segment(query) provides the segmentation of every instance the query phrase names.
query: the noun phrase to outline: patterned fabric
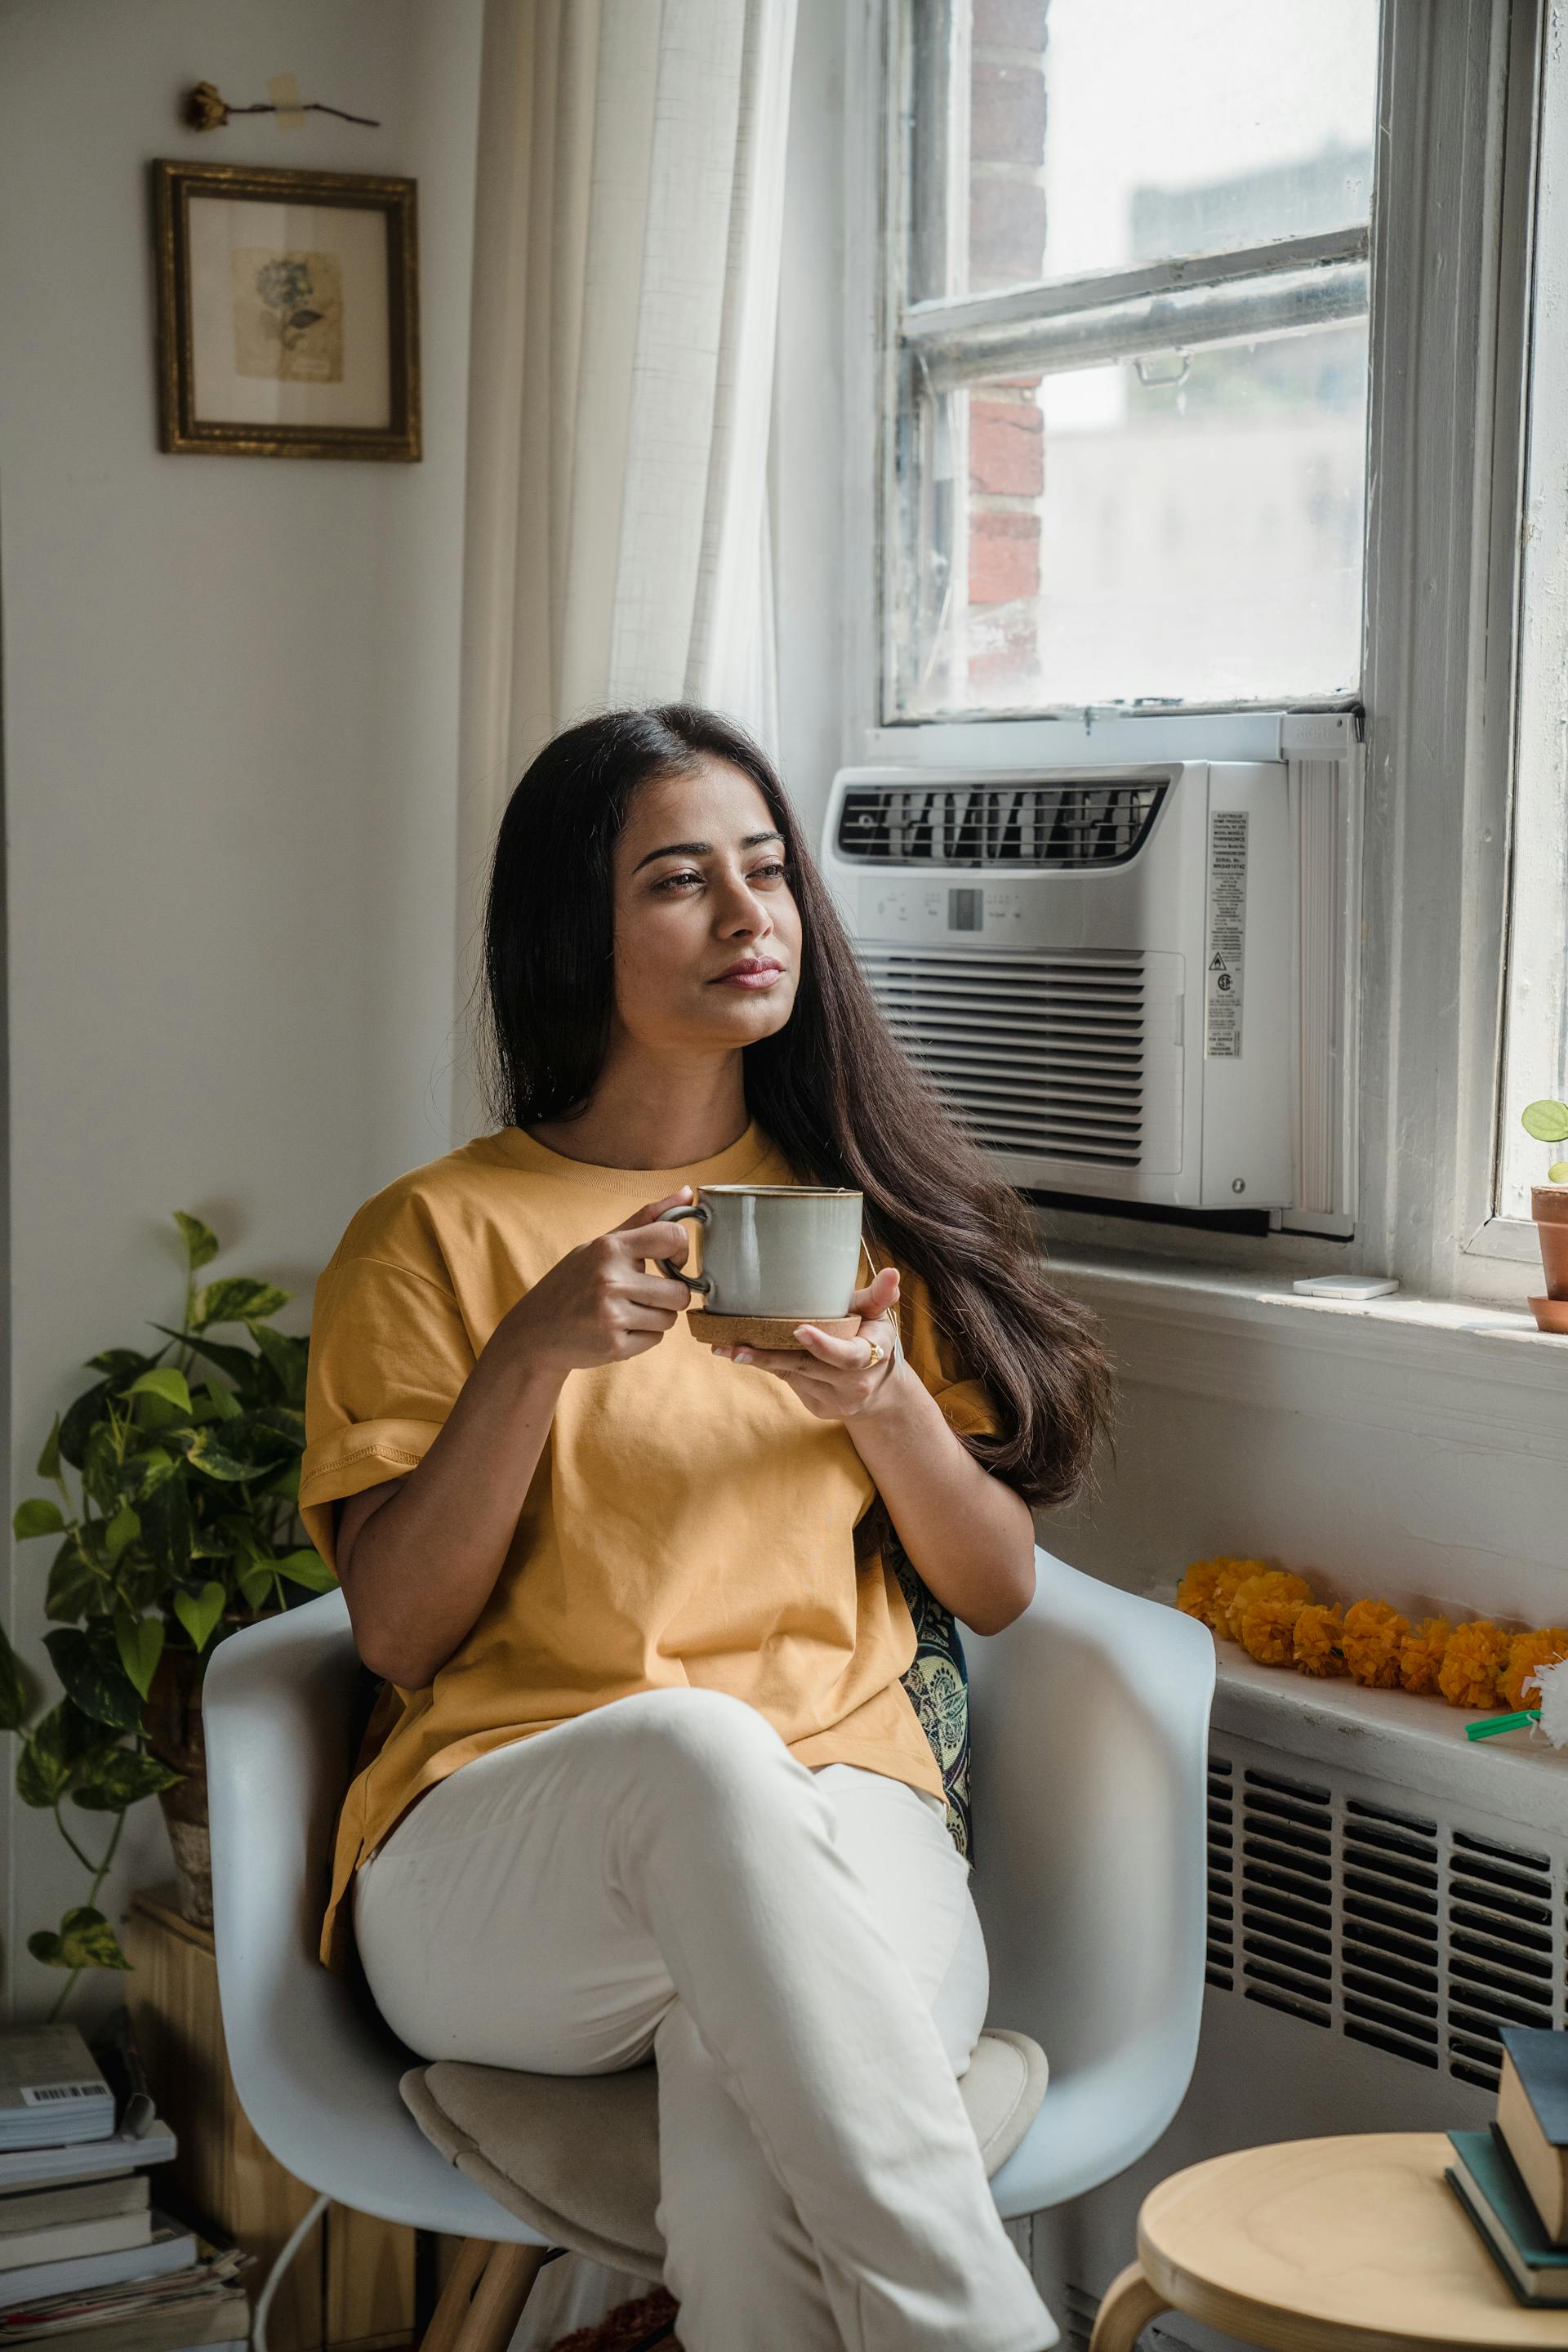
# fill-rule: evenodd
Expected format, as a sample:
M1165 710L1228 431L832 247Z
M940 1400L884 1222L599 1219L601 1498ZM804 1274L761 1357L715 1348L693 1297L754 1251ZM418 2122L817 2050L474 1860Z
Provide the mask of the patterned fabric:
M973 1864L974 1856L970 1784L969 1686L967 1668L956 1620L923 1583L889 1532L888 1551L915 1626L917 1654L902 1680L942 1771L947 1802L947 1824L958 1851Z
M679 2341L672 2333L679 2308L662 2286L635 2302L619 2305L597 2326L581 2328L557 2340L551 2352L649 2352L657 2346L660 2352L680 2352Z

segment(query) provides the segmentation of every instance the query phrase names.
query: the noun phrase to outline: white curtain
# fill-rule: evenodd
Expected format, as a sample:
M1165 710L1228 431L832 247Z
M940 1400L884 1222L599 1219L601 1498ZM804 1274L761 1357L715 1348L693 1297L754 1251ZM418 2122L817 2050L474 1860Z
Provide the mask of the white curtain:
M459 845L459 968L464 1003L471 987L484 865L505 798L536 749L574 718L613 705L686 698L725 709L773 745L776 716L766 470L796 0L488 0L483 58L468 431Z
M470 361L459 824L459 1031L466 1030L489 851L505 799L536 749L574 718L613 705L687 698L727 710L773 746L776 712L766 472L796 0L488 0L483 58ZM532 2352L648 2291L645 2282L569 2256L542 2273L511 2352ZM458 1138L480 1126L471 1055L458 1073Z

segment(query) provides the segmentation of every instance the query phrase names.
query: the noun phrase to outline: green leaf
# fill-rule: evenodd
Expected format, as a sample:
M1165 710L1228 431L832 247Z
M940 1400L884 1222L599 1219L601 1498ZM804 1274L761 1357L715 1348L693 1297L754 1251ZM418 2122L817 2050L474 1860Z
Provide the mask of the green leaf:
M257 1475L256 1465L240 1454L230 1451L225 1441L228 1425L225 1424L225 1436L217 1435L210 1426L198 1430L185 1450L187 1462L208 1477L225 1483L240 1483Z
M152 1756L115 1746L99 1748L89 1759L79 1784L72 1792L72 1801L84 1811L115 1813L180 1781L185 1776Z
M1521 1123L1529 1134L1539 1142L1552 1143L1568 1139L1568 1105L1552 1098L1544 1098L1530 1103L1521 1113Z
M177 1465L175 1457L161 1447L154 1446L138 1454L136 1458L140 1467L140 1480L136 1492L139 1498L144 1499L157 1491L158 1487L175 1475Z
M203 1651L224 1613L226 1596L223 1583L214 1580L205 1584L195 1596L184 1591L174 1594L172 1606L176 1618L190 1636L197 1654Z
M315 1550L307 1549L279 1558L274 1564L276 1573L297 1584L319 1592L336 1589L337 1579L333 1572L321 1559Z
M51 1622L71 1623L102 1604L109 1587L101 1572L73 1535L58 1548L52 1563L46 1592L45 1613Z
M131 1967L106 1916L95 1908L83 1906L66 1912L60 1923L60 1958L56 1964L71 1969L86 1968L129 1970Z
M61 1957L61 1938L57 1932L39 1930L29 1935L26 1939L26 1948L35 1958L47 1966L63 1967L68 1965Z
M122 1348L112 1348L100 1352L86 1360L88 1368L100 1370L123 1384L156 1362L157 1355Z
M121 1447L110 1426L105 1421L95 1427L87 1444L81 1472L84 1487L92 1503L107 1518L119 1507L123 1465Z
M124 1671L112 1628L97 1619L85 1629L59 1628L45 1635L44 1641L62 1686L82 1712L96 1721L121 1731L140 1728L142 1698Z
M31 1498L19 1506L14 1517L14 1533L20 1541L63 1531L66 1524L58 1503L47 1498Z
M1568 1180L1568 1160L1559 1160L1552 1163L1548 1171L1548 1181L1552 1183L1559 1183Z
M300 1407L304 1402L309 1344L307 1339L282 1333L268 1323L258 1321L251 1326L251 1335L272 1373L284 1402Z
M192 1402L185 1376L174 1366L159 1366L140 1375L124 1391L126 1397L146 1395L155 1397L173 1407L183 1415L189 1415Z
M211 1229L201 1220L190 1213L177 1210L172 1213L184 1240L188 1265L193 1274L217 1255L220 1244Z
M247 1606L254 1611L260 1609L274 1590L274 1573L270 1565L259 1565L239 1575L237 1580L238 1589Z
M257 1494L286 1497L297 1507L301 1475L301 1463L297 1459L287 1465L273 1476L268 1478L256 1489Z
M171 1475L143 1496L141 1510L142 1538L145 1549L170 1581L182 1582L187 1574L192 1549L191 1501L183 1479Z
M21 1666L4 1627L0 1625L0 1730L18 1730L27 1712L27 1692Z
M60 1458L59 1449L60 1416L57 1413L54 1419L49 1435L38 1458L36 1467L36 1475L42 1479L55 1479L58 1477Z
M111 1567L141 1533L141 1522L137 1514L129 1504L121 1504L105 1528L105 1542L108 1559Z
M209 1377L204 1383L204 1390L221 1421L230 1421L240 1418L242 1408L233 1391L216 1379Z
M195 1296L191 1318L192 1328L199 1331L215 1323L248 1322L268 1318L288 1303L290 1294L263 1281L246 1277L231 1277L212 1283Z
M183 1333L155 1323L154 1327L228 1374L239 1384L255 1376L258 1359L247 1349L214 1341L193 1333Z
M67 1411L59 1424L58 1446L63 1459L74 1468L82 1469L88 1444L92 1433L106 1420L112 1382L106 1379L81 1393Z
M137 1618L117 1612L113 1628L117 1651L125 1673L142 1699L146 1700L153 1675L165 1644L165 1632L162 1620L155 1616Z
M22 1745L15 1777L18 1795L30 1808L46 1809L53 1805L66 1789L78 1764L102 1738L102 1727L88 1719L68 1697L44 1716Z

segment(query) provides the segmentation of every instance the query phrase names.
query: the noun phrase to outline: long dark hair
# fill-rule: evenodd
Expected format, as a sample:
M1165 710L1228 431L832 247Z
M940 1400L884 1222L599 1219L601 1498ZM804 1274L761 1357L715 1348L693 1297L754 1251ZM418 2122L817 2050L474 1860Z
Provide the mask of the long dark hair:
M484 940L489 1106L498 1124L524 1128L567 1115L589 1098L604 1065L613 1006L613 851L634 794L646 781L689 772L704 756L728 761L755 782L784 841L786 869L803 924L801 967L792 1016L781 1030L744 1049L748 1109L802 1181L862 1191L868 1241L927 1283L936 1325L968 1377L980 1377L998 1411L999 1434L965 1440L973 1454L1036 1505L1063 1502L1081 1488L1110 1403L1110 1374L1090 1316L1047 1284L1037 1266L1038 1245L1023 1202L994 1173L891 1036L873 1000L782 784L767 757L739 727L700 708L675 705L596 715L558 735L536 756L511 795L499 831L489 884Z

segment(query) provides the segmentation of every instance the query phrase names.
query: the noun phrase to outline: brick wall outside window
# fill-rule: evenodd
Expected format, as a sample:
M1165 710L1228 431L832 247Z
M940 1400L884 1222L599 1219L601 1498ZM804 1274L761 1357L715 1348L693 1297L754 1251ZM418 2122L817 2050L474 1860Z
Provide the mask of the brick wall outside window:
M1037 279L1042 275L1047 223L1043 172L1047 122L1046 53L1048 0L973 0L972 17L970 244L970 289L978 292ZM972 689L1032 672L1040 575L1041 510L1044 489L1043 417L1035 397L1038 376L986 385L971 394L969 412L969 677Z

